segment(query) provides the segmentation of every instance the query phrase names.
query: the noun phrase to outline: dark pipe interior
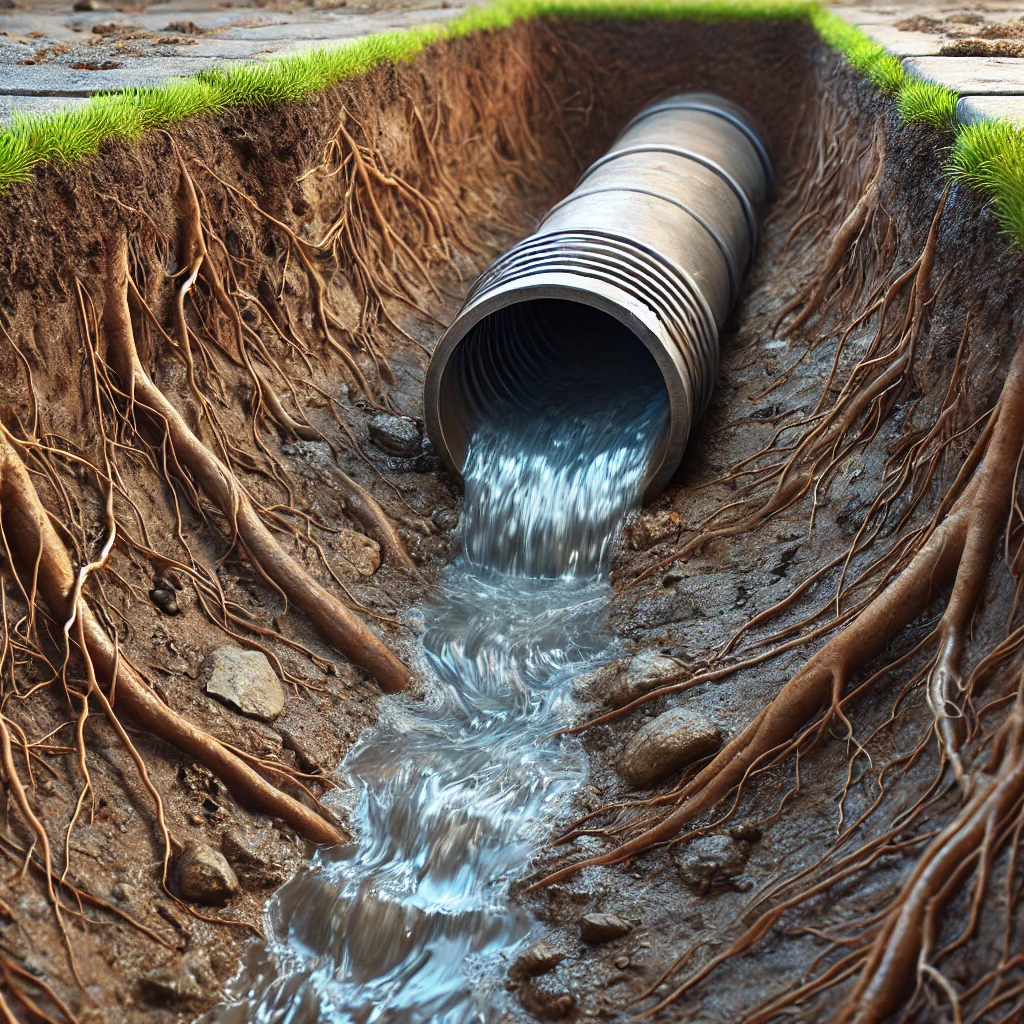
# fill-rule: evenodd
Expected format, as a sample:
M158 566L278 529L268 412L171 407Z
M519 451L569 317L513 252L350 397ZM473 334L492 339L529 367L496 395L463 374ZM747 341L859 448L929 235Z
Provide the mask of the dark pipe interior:
M663 376L651 352L630 330L612 316L590 306L566 300L545 298L525 301L499 309L476 324L453 352L440 385L440 405L444 413L445 435L454 457L461 466L474 427L483 420L498 423L549 413L600 415L603 401L610 406L631 395L638 402L668 406L668 393Z

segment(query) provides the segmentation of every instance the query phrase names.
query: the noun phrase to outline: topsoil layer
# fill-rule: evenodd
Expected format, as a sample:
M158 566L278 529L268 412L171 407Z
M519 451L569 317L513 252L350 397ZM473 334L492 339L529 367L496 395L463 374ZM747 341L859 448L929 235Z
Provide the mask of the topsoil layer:
M820 269L833 236L868 175L870 142L886 139L880 201L892 230L883 250L903 270L919 255L943 187L938 137L900 125L890 105L838 63L802 24L549 23L466 38L294 104L191 122L66 169L46 168L0 201L0 417L12 436L47 447L24 458L77 566L96 556L108 534L100 424L113 428L119 412L96 389L107 346L101 321L112 240L126 230L138 295L130 303L143 366L196 434L223 457L304 569L362 613L400 655L414 651L415 607L452 556L459 492L427 445L391 451L373 417L397 414L421 434L421 385L428 353L475 272L530 227L645 102L671 90L715 90L747 107L764 128L782 183L766 216L758 258L722 343L723 365L715 397L670 488L631 522L613 568L622 662L576 688L595 714L644 687L635 655L664 655L661 672L700 665L738 629L850 546L894 449L941 405L967 327L969 356L957 422L966 428L994 403L1021 317L1021 267L969 194L954 187L940 220L934 281L942 281L921 346L927 360L869 444L847 460L817 496L811 530L811 495L753 531L715 541L633 586L636 575L673 552L690 529L737 497L728 471L817 404L839 343L829 327L849 321L855 301L837 302L790 341L776 340L775 319ZM124 741L96 705L83 723L82 742L92 787L69 838L68 879L109 907L65 905L64 918L82 985L77 984L40 873L20 866L33 838L9 791L0 852L9 862L0 885L0 948L32 978L44 979L86 1021L188 1020L213 1003L237 966L269 893L309 852L291 829L242 807L212 774L166 743L125 723L163 805L175 857L190 844L225 851L242 883L224 908L179 903L161 884L162 845L153 803ZM199 727L274 766L302 772L309 792L319 794L348 747L374 718L378 688L366 674L338 656L250 563L227 523L141 419L117 452L119 543L85 589L106 629L163 701ZM509 982L508 1018L553 1015L631 1019L633 1004L692 943L704 941L695 964L736 933L738 917L755 894L817 862L837 836L848 744L829 737L801 759L798 793L792 759L751 781L715 846L702 838L583 874L527 898L567 958L543 981ZM4 715L35 749L16 763L50 839L57 872L65 871L65 837L83 786L75 728L84 671L76 654L61 677L60 623L26 619L25 596L5 561ZM665 1011L667 1020L732 1020L807 970L824 948L811 928L839 932L892 900L920 848L907 848L831 896ZM268 723L244 715L205 693L211 652L260 644L286 680L285 711ZM767 703L815 646L812 642L682 697L730 736ZM565 819L637 797L615 771L622 747L640 725L681 700L669 695L585 736L594 773ZM186 344L176 332L189 198L183 167L195 186L206 243L238 313L234 320L201 276L185 303ZM394 522L417 570L390 565L353 507L338 470L373 494ZM994 962L1003 924L994 916L943 968L962 989ZM1013 597L1013 578L997 564L974 626L972 651L998 640ZM887 780L892 807L911 806L937 775L937 753L929 746ZM931 723L918 687L884 737L881 761L916 745ZM917 665L895 669L856 706L859 734L881 724ZM269 412L236 341L241 336L291 415L311 428L298 437ZM581 942L579 918L594 911L619 914L633 929L604 944ZM976 434L955 438L921 506L930 515ZM834 573L753 637L803 619L835 590ZM607 838L585 836L524 868L524 875L609 848ZM857 253L847 266L847 298L871 289L871 253ZM314 273L326 283L336 345L329 347L310 291ZM313 243L340 223L337 245L319 245L309 272L285 230ZM956 811L958 795L949 790L914 827L922 835ZM800 172L817 159L847 171L808 193ZM874 799L867 785L853 789L841 812L852 820ZM354 152L411 189L357 175ZM889 652L892 662L931 630L918 623ZM804 1006L805 1019L828 1019L829 1001ZM884 815L864 824L863 840L887 829ZM865 347L867 329L854 333L846 358ZM337 348L353 352L365 390ZM964 915L964 894L947 911L951 922ZM938 1020L926 1000L914 1019Z

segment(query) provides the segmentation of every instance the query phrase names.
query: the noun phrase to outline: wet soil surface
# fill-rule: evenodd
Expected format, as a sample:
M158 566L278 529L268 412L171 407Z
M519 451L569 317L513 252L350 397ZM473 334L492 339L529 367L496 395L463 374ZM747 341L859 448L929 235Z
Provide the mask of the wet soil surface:
M669 89L716 89L748 106L764 125L784 184L766 218L758 259L722 342L722 370L716 394L669 489L630 523L613 568L621 659L605 672L576 681L582 716L620 705L667 674L699 665L739 628L849 546L884 468L887 447L897 443L915 409L938 403L970 309L977 337L967 420L988 408L1021 310L1020 266L967 193L955 189L943 227L937 275L946 281L932 317L930 362L905 406L819 495L812 530L808 500L749 534L717 542L631 586L637 574L672 552L691 527L733 499L735 484L715 482L768 441L781 424L814 408L836 352L835 339L803 355L810 334L782 342L772 328L780 309L820 268L839 209L824 216L825 230L802 252L785 244L802 210L784 206L824 103L845 115L839 146L853 166L876 129L888 135L884 198L898 235L898 259L908 266L919 252L942 185L936 137L901 127L889 106L813 44L809 30L787 26L565 26L471 40L273 115L239 114L183 130L177 142L312 237L324 224L337 194L296 179L318 165L340 109L357 110L368 139L409 175L415 166L402 134L409 102L449 111L433 142L450 173L466 175L463 194L484 244L436 271L446 303L429 307L442 322L485 260L527 230L643 103ZM10 870L0 884L2 949L81 1008L79 1020L187 1021L218 1000L272 891L309 853L293 832L239 806L212 774L154 738L133 731L179 844L223 854L240 887L223 908L181 904L160 888L160 847L150 802L126 750L101 715L85 722L95 802L72 833L71 879L106 904L86 931L71 923L86 998L79 997L43 887L15 874L31 838L10 807L0 835ZM510 964L505 1018L634 1019L637 1000L694 941L707 943L697 960L735 933L737 918L756 892L816 861L835 839L847 757L843 740L832 738L801 759L798 793L792 761L755 778L729 821L681 844L612 868L593 869L526 899L540 920L533 965ZM258 711L279 698L269 682L247 714L206 690L219 648L241 646L210 622L188 581L115 551L108 618L161 698L202 728L255 755L314 776L318 793L354 739L375 719L377 689L365 674L331 654L300 615L290 612L212 521L185 507L182 536L220 576L230 605L271 631L265 640L287 677L281 714ZM455 554L459 492L422 439L420 393L426 354L392 334L386 347L394 379L386 385L393 407L383 420L336 364L315 372L345 430L335 430L328 401L305 411L333 444L269 438L275 466L288 470L288 503L330 529L314 531L349 596L399 651L410 650L417 625L414 609ZM161 255L178 217L179 174L166 139L110 150L77 170L48 171L10 200L5 219L3 326L28 355L4 354L3 410L12 430L33 421L21 367L28 358L50 433L88 443L89 397L84 390L74 279L100 280L104 233L123 217ZM551 832L604 805L670 791L679 773L652 784L622 765L625 745L657 714L683 706L726 739L750 720L808 655L796 647L751 670L649 704L623 721L584 733L592 776ZM665 1020L730 1020L808 968L818 950L807 936L774 939L665 1012ZM32 799L59 844L80 792L67 699L53 686L7 707L31 741L57 736L41 749ZM419 568L414 577L386 565L337 490L336 466L373 493L392 517ZM208 223L225 237L225 251L281 255L206 178ZM837 911L839 922L857 919L889 900L913 862L909 855L883 861ZM176 544L169 486L142 466L133 491L160 544ZM505 119L482 151L467 97L481 103L481 69L511 83L497 102ZM200 421L181 360L162 352L155 331L147 339L160 386ZM1005 575L996 578L974 627L979 643L1000 633L1014 591ZM234 438L250 438L250 393L233 367L224 415ZM931 726L917 692L886 741L894 751L912 746ZM899 802L912 803L936 776L936 757L928 751L892 784ZM908 675L899 669L857 709L867 726L884 720ZM104 517L97 489L80 485L74 535L94 541ZM523 868L524 877L608 847L605 838L585 836ZM394 317L415 342L430 349L441 326L394 304ZM759 635L799 619L833 592L834 574ZM13 677L22 693L52 677L45 662L27 656ZM248 472L245 483L266 507L281 501L282 488L265 473ZM280 281L296 290L283 304L311 336L314 320L286 267ZM514 132L513 113L539 125L532 153ZM867 807L872 795L853 790L843 810L848 819ZM355 319L359 306L339 274L338 302ZM948 973L967 982L973 975L968 948ZM311 572L329 584L324 565L295 539ZM554 123L538 75L557 94L562 115ZM157 940L111 915L117 910L142 920ZM895 655L923 637L927 625L907 630ZM67 238L57 212L82 224L78 237ZM868 344L868 328L854 335L847 359ZM485 160L490 183L485 189L473 169ZM788 380L764 394L794 362ZM46 502L62 508L57 487ZM820 1005L806 1019L828 1018Z

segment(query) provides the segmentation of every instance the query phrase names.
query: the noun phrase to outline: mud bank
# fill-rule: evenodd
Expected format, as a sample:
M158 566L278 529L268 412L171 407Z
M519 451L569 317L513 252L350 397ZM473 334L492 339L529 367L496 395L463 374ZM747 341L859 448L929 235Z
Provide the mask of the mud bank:
M901 127L894 112L797 24L545 23L462 39L304 102L188 124L65 170L46 169L0 202L0 381L3 425L75 567L101 560L82 588L98 624L154 696L315 817L344 830L317 802L347 747L374 717L378 683L332 647L238 530L237 503L219 501L146 400L131 395L112 343L111 254L128 246L124 296L141 367L305 577L354 608L399 660L408 656L418 622L411 612L452 556L459 495L422 439L419 396L426 355L474 273L557 199L645 101L675 88L716 90L747 107L764 126L782 181L741 306L724 338L719 390L671 487L629 527L615 570L623 661L577 687L596 715L670 676L723 668L722 679L687 689L685 702L734 737L827 636L828 616L802 623L835 593L844 557L866 520L882 546L929 521L979 435L1014 352L1022 301L1020 265L967 192L953 188L939 219L912 369L885 401L865 408L816 473L829 477L779 513L702 545L631 586L636 577L721 521L763 478L738 475L783 425L812 418L869 348L879 313L857 318L921 257L943 188L939 135ZM5 563L4 717L11 738L5 830L4 996L18 1014L33 999L59 1017L58 997L82 1020L187 1020L213 1003L236 968L269 893L308 853L294 826L255 812L252 786L233 786L121 712L117 689L84 712L91 677L75 646L64 668L61 611L30 610L37 547L10 545ZM792 757L750 781L732 818L672 848L585 873L528 897L566 959L536 980L509 980L508 1015L630 1017L657 1000L637 1002L694 942L693 968L742 931L736 921L751 899L813 867L835 841L849 761L841 723L801 756L798 793ZM905 842L832 891L665 1010L666 1019L738 1019L833 952L821 935L855 925L894 899L929 834L953 818L962 798L943 781L918 661L909 658L850 709L879 769L899 754L878 809L866 756L855 762L843 820L871 811L844 849L887 835L897 814L910 811ZM671 806L680 773L639 794L615 772L622 748L640 725L680 701L665 694L618 721L585 732L594 776L565 819L661 794L664 801L606 811L585 825L610 830L557 849L533 874L608 849ZM263 722L206 693L216 650L258 649L282 684L285 710ZM1017 886L1004 843L991 873L1010 871L1009 905L983 914L978 935L951 954L943 971L965 990L996 965ZM966 669L999 642L1013 608L1014 578L996 563L973 632ZM734 672L724 647L736 630L835 559L837 563L736 646L780 651L762 665ZM829 247L875 176L875 214L836 262ZM43 822L56 877L67 871L59 919L48 899L40 842L27 872L18 871L39 830ZM580 918L594 912L618 914L632 930L608 942L581 942ZM892 663L928 636L945 597L898 636L882 661ZM909 484L875 519L875 497L917 441ZM219 881L188 890L180 860L197 843ZM818 280L826 284L819 307L784 341L776 320L810 306ZM936 949L952 940L971 898L967 885L950 906ZM877 571L840 602L840 616L879 583ZM872 551L858 545L846 573L852 580L871 566ZM803 1009L809 1019L828 1019L835 992ZM917 1020L935 1019L936 990L926 987ZM4 501L4 531L12 537L19 509ZM786 460L785 436L760 464ZM232 890L224 908L194 903ZM985 685L997 696L1010 660ZM916 679L890 723L893 702Z

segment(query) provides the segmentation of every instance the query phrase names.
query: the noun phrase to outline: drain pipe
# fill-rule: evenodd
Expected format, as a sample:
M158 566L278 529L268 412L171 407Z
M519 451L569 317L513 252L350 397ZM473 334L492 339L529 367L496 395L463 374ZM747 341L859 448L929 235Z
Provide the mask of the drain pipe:
M716 95L690 92L650 104L631 121L609 151L585 172L573 192L549 212L536 232L503 254L478 278L432 356L425 379L425 423L432 443L454 474L461 475L472 430L490 406L530 392L531 379L551 379L570 356L558 344L567 313L582 331L597 329L610 316L653 355L664 380L669 402L669 424L645 484L645 501L660 493L680 463L692 426L708 404L719 367L718 333L732 307L756 247L757 216L773 184L773 164L750 117L742 108Z

